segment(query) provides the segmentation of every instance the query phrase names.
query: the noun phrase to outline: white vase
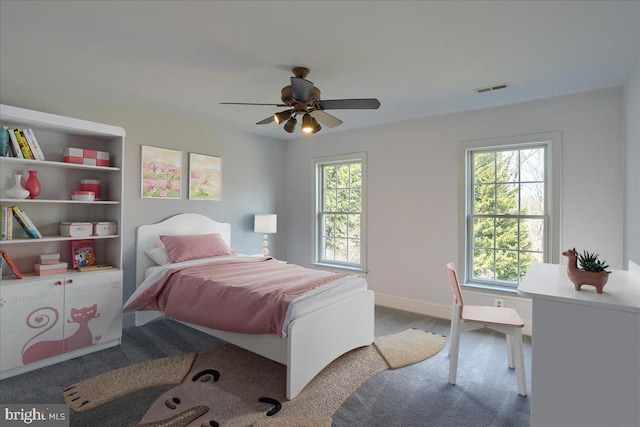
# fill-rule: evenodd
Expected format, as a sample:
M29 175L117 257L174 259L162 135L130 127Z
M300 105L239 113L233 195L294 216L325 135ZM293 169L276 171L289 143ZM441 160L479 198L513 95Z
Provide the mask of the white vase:
M7 197L15 199L24 199L29 196L30 192L22 187L21 183L22 175L14 175L15 181L15 185L11 188L6 191Z

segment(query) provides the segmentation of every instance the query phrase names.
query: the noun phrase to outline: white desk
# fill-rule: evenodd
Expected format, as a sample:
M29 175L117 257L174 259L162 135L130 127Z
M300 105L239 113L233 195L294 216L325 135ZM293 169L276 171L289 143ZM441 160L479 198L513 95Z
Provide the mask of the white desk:
M613 270L602 294L596 294L594 286L582 286L582 291L576 291L567 276L566 265L536 264L530 268L518 288L518 294L532 298L531 427L603 427L640 427L640 266L630 262L630 271Z

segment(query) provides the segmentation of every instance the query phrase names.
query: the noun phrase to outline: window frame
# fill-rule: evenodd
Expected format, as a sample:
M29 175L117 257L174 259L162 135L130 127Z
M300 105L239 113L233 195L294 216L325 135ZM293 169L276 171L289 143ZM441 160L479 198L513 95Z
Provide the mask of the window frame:
M367 164L365 152L354 153L314 158L314 168L315 172L314 187L315 188L313 229L314 233L313 243L314 247L313 254L313 264L324 268L366 272L367 266L366 262L367 258L366 244L367 240L366 232L367 228L366 212L367 202ZM360 231L360 264L337 261L323 259L322 230L322 223L324 196L323 167L328 166L342 165L360 162L362 183L361 192Z
M494 280L472 280L473 235L472 223L474 215L471 211L473 207L474 193L472 153L480 151L503 151L545 146L545 195L544 199L545 235L543 239L544 263L559 263L560 245L561 197L562 136L560 131L548 132L460 142L458 146L459 164L459 240L458 263L461 283L465 286L511 292L516 292L518 284Z

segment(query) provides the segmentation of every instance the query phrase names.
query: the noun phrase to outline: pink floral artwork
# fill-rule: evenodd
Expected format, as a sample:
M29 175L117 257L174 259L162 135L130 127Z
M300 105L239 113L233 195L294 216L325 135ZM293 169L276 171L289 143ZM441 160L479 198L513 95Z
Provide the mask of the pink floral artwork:
M217 157L193 153L189 153L189 199L198 200L221 200L221 158Z
M142 181L141 190L141 198L181 199L182 152L179 151L142 145L141 164Z

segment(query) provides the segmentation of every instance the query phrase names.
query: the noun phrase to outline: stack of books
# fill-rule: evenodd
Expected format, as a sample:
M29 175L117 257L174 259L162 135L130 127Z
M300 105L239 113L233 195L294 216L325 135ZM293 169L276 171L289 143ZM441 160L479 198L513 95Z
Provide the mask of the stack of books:
M8 156L24 159L41 160L45 160L45 157L32 129L14 128L10 128L6 126L1 126L0 129L1 135L2 149L0 152L1 156L10 157Z
M66 274L68 265L66 262L60 262L60 257L59 253L53 253L51 254L43 254L39 256L39 263L34 265L34 273L37 275L42 276L58 274Z

